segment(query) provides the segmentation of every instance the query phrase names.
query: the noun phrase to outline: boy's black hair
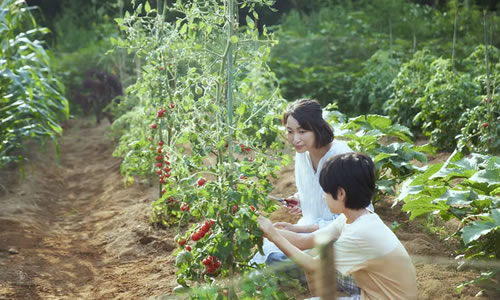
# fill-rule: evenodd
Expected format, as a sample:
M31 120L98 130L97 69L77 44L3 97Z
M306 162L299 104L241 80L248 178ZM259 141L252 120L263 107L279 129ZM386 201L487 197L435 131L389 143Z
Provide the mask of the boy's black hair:
M289 105L283 116L283 123L286 127L287 120L290 115L297 120L300 126L304 129L313 131L315 135L315 145L317 149L327 145L333 141L334 137L333 129L331 127L322 117L322 108L318 101L306 99L300 99Z
M336 201L337 197L337 189L342 186L346 193L346 197L345 208L358 209L366 208L370 203L375 191L375 167L371 158L367 155L360 153L355 153L351 152L333 156L325 163L321 170L319 182L324 192L331 194Z

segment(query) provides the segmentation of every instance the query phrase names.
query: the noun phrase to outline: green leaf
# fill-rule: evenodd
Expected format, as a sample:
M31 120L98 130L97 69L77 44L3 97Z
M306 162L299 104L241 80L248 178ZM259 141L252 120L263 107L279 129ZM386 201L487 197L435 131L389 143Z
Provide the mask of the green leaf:
M476 240L494 230L499 230L500 228L500 223L496 224L492 222L484 221L476 221L469 225L468 225L463 228L462 237L463 240L466 245Z
M379 129L387 129L391 127L392 123L391 119L389 117L378 115L368 115L366 119L369 124L374 128Z
M281 163L283 166L287 166L290 165L291 161L291 157L287 154L286 154L281 157L282 158Z
M387 158L397 156L397 154L395 153L378 153L373 160L375 164L382 160L386 159Z
M180 31L178 32L181 34L185 34L187 31L187 25L185 22L181 27Z
M428 143L423 145L417 146L416 145L413 149L416 151L427 153L433 155L435 155L437 148L432 145L433 144Z
M393 187L395 184L396 183L392 180L387 180L387 179L385 180L377 180L376 183L377 190L378 190L381 192L392 195L394 194Z
M442 202L433 203L433 197L422 197L417 200L407 202L402 208L403 211L411 213L410 220L412 220L416 217L426 214L433 213L439 213L443 211L448 211L449 207L446 203Z
M146 0L145 6L145 10L146 14L149 14L150 10L151 12L151 7L148 0L147 2Z
M247 25L250 29L254 29L255 27L254 21L247 15L246 17L246 21ZM235 41L234 43L236 43Z
M468 180L473 181L479 183L486 183L489 185L500 185L500 169L491 169L487 170L481 170L477 172L472 176Z
M231 37L231 43L236 44L237 44L239 39L238 40L238 36L234 35L232 36Z
M141 14L142 12L143 5L141 2L137 7L135 11L136 11L137 14Z
M449 205L470 205L470 203L474 200L478 199L478 194L473 191L465 191L449 189L440 197L435 199L435 201L444 201Z
M247 108L245 104L246 103L241 103L239 107L236 109L236 113L241 117L246 112L246 108Z
M496 225L500 225L500 209L494 209L491 211L491 215L493 219L494 220Z
M422 191L424 190L425 186L423 185L411 185L412 181L410 180L406 180L403 184L400 192L398 197L395 199L398 201L404 200L405 201L411 195L417 195Z
M500 196L500 186L497 188L496 188L490 192L490 195L493 196Z
M434 174L440 170L443 165L443 163L436 163L438 164L434 164L427 168L427 170L423 173L413 178L409 184L410 185L420 185L428 183L431 178Z

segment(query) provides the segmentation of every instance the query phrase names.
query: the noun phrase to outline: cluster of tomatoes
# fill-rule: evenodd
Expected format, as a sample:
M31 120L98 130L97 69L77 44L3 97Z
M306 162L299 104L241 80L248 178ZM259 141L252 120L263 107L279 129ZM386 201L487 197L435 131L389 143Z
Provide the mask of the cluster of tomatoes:
M162 108L157 112L157 118L162 118L167 110L168 109ZM170 106L171 109L174 109L176 107L175 103L171 103ZM150 127L154 129L156 129L157 128L156 123L153 123ZM153 126L154 124L154 128Z
M161 184L165 184L167 179L171 176L171 173L170 162L168 159L168 154L162 147L164 144L163 140L159 142L159 146L157 149L158 154L156 157L156 164L157 168L158 168L156 172L159 176L159 181Z
M212 273L213 273L219 269L221 265L221 262L214 256L209 256L209 257L204 259L202 262L202 263L206 268L207 273L211 274Z
M207 220L200 228L200 229L195 232L191 235L191 240L196 241L197 241L204 237L208 232L209 235L213 234L212 233L210 229L214 224L214 221L212 220Z
M156 150L153 146L152 149L157 152L156 161L157 170L156 172L158 175L160 184L165 184L167 179L171 176L170 172L171 170L170 166L170 162L168 159L168 153L163 149L164 141L159 141L158 146L159 146ZM165 108L161 108L157 113L157 118L162 118L167 110ZM150 129L157 129L158 127L157 122L150 125ZM172 109L175 108L175 103L171 103L170 106ZM150 141L153 138L149 138Z
M239 145L241 152L251 152L251 148L241 143ZM229 146L229 145L227 142L225 145L226 150Z

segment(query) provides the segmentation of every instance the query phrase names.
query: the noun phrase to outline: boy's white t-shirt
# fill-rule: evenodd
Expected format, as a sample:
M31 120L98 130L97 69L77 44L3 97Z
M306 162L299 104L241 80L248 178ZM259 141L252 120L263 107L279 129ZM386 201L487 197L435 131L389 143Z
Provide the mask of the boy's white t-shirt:
M315 240L334 240L335 268L344 275L352 274L355 281L362 291L362 299L416 299L417 295L416 284L416 272L409 256L404 247L395 235L374 212L359 217L351 224L346 224L346 216L342 214L327 226L314 232Z

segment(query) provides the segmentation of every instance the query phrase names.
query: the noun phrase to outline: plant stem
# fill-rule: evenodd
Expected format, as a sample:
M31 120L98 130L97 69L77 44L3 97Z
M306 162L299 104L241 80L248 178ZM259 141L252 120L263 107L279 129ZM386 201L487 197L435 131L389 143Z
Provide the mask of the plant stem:
M491 106L490 99L492 98L491 94L490 85L489 66L488 47L488 39L487 18L487 13L485 9L484 14L484 26L485 48L485 54L486 74L486 78L487 98L487 102L486 100L487 108L487 120L490 126L486 127L489 135L491 128L493 124L491 124ZM492 141L491 137L488 142L489 146L491 146Z
M458 18L458 6L457 4L456 10L454 24L453 40L452 53L452 57L451 62L453 70L454 68L454 60L455 56L456 42L457 22Z
M392 28L392 23L391 16L389 16L389 30L390 46L390 57L392 61L393 56L392 45L393 45Z

